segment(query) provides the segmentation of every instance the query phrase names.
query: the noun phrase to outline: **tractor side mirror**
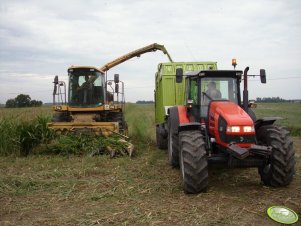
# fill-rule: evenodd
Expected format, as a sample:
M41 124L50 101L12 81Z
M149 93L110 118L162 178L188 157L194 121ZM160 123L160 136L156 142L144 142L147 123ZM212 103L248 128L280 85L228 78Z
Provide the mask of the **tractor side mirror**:
M57 84L58 84L59 79L58 81L58 76L57 74L54 78L54 82L52 83Z
M261 83L266 83L266 74L265 69L260 69L260 77Z
M115 83L115 93L119 93L119 84L117 83Z
M256 100L249 100L248 104L248 108L256 108L257 106L256 102L254 101Z
M119 74L114 74L114 81L115 83L119 83Z
M183 69L181 68L177 68L176 71L176 83L181 83L183 79Z

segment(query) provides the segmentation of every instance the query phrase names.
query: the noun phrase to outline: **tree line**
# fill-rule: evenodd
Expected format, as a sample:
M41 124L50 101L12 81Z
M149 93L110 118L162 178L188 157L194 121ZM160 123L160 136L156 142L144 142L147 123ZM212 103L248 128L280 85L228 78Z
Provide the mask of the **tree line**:
M42 106L43 102L41 101L35 100L31 100L31 97L29 95L23 94L19 94L17 97L10 99L9 98L6 102L6 108L14 108L31 107L37 107Z
M135 102L137 103L135 104L154 104L154 101L150 101L140 100Z
M279 97L262 97L264 98L257 97L256 100L256 102L261 103L259 102L266 103L271 103L286 102L291 102L291 100L286 100Z

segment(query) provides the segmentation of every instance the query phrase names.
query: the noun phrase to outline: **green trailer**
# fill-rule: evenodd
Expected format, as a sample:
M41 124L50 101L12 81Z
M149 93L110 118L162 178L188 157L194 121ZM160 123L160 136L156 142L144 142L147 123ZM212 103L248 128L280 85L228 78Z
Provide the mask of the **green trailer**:
M158 66L158 71L156 72L155 97L155 112L156 132L157 146L161 149L167 149L167 126L166 119L168 115L168 108L173 106L182 105L184 104L185 92L185 79L183 79L181 83L176 83L176 68L182 68L184 73L189 71L206 70L217 70L217 62L173 62L171 63L160 63Z

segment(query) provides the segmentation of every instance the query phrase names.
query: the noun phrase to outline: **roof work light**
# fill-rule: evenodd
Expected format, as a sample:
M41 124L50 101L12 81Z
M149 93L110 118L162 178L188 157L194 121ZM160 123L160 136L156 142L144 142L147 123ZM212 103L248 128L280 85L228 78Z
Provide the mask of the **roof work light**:
M236 59L234 57L232 60L232 65L234 68L234 70L237 64Z

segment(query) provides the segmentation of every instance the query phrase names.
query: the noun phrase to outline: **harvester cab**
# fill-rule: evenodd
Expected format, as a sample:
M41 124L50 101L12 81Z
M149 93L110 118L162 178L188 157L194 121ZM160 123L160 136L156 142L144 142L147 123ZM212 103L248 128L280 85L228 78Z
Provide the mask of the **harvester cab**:
M59 81L57 75L54 80L53 107L55 112L52 121L48 126L62 132L92 132L96 134L108 135L115 133L125 136L127 135L127 126L124 120L123 115L125 101L124 96L124 83L119 80L119 76L117 73L114 80L107 80L105 73L96 67L82 66L71 66L68 70L68 76L69 80L68 85L68 103L66 96L66 85L63 81Z
M280 117L268 117L260 119L256 119L254 112L250 109L250 104L248 100L247 80L249 67L243 71L235 70L201 70L189 72L185 74L185 80L186 88L184 105L171 107L168 110L167 126L168 130L168 153L169 161L172 166L180 166L183 184L183 188L186 193L195 193L206 191L208 184L208 164L213 163L225 164L231 167L257 167L263 183L275 187L287 185L291 182L294 172L294 167L295 163L292 142L288 132L285 128L272 124ZM182 68L178 68L176 72L176 82L181 83L183 79L183 72ZM260 76L262 84L266 82L265 70L260 70ZM241 100L240 89L240 84L244 80L243 101Z

